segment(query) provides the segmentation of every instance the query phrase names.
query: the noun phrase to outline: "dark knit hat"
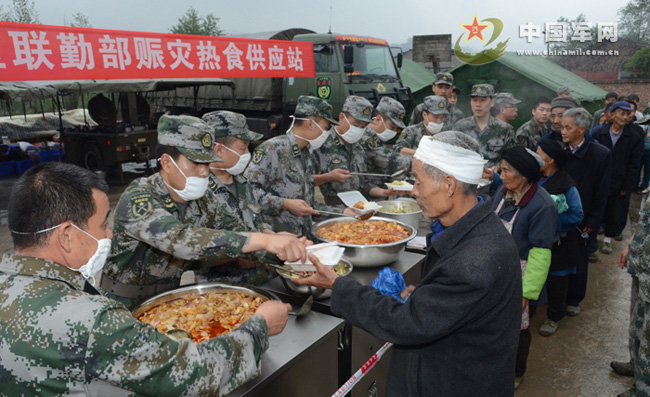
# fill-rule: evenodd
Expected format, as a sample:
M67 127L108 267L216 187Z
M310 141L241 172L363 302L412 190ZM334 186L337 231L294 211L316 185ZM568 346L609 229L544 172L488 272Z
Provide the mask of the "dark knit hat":
M539 181L541 177L540 165L537 159L522 146L515 146L505 150L502 155L502 160L506 161L509 164L522 175L532 181Z
M557 164L558 168L562 167L568 161L569 157L568 152L564 150L560 143L557 141L548 137L544 137L539 143L539 147L550 157L554 159L556 164Z
M576 99L570 96L565 96L567 97L557 97L552 100L551 105L551 110L557 107L561 107L567 109L578 107L578 103Z

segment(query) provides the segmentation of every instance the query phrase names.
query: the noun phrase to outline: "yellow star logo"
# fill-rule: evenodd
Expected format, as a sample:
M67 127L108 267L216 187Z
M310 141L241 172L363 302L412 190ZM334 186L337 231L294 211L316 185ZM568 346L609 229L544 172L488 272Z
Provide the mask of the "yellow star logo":
M469 34L466 43L470 41L472 38L476 37L485 43L483 36L482 31L490 25L483 25L478 23L477 18L475 13L473 21L471 25L460 25L469 31Z

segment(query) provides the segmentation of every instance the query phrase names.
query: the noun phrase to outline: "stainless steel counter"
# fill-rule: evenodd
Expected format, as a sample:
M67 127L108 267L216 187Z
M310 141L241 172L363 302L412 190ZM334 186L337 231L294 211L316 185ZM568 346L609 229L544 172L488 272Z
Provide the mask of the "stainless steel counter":
M278 335L270 337L270 347L263 356L261 362L262 374L236 389L228 396L273 396L277 395L290 396L331 396L338 388L338 375L337 371L339 330L344 327L344 320L317 312L311 312L304 317L299 319L290 315L286 328ZM329 367L331 371L321 370Z
M338 386L329 393L323 391L315 394L304 392L301 388L297 394L287 393L281 395L290 396L318 396L322 395L329 396L372 356L384 343L382 340L346 322L340 336L342 342L338 354L338 367L316 366L318 374L329 374L338 370ZM366 376L355 387L351 393L351 397L368 396L379 396L384 395L386 376L392 350L391 348ZM417 284L421 277L421 272L425 257L421 254L406 251L401 253L396 261L387 266L398 271L404 276L406 284ZM305 296L297 296L285 289L278 277L260 287L274 291L283 301L298 305L305 300ZM355 268L352 273L348 276L363 284L368 285L376 278L379 272L384 266L370 268ZM332 315L330 308L330 299L315 300L312 310L330 315ZM313 315L319 313L310 313L305 318ZM300 384L306 384L301 379Z

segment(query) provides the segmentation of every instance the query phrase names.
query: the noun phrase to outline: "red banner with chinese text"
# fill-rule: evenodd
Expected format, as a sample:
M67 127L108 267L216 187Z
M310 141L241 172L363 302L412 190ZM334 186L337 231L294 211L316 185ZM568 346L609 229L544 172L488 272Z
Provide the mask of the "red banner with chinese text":
M315 77L312 43L303 42L153 33L82 28L0 22L0 81L58 80L193 78L286 77Z

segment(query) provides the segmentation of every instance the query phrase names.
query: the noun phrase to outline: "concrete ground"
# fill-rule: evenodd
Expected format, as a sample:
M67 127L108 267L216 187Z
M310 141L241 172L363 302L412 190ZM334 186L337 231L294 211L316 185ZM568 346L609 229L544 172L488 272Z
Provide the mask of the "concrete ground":
M629 224L623 235L623 242L612 241L613 253L609 255L600 254L599 262L590 264L587 297L581 306L582 310L578 316L563 319L556 334L550 337L542 337L536 332L545 319L546 306L541 306L531 321L533 336L527 371L524 381L516 392L516 397L583 396L615 396L631 387L632 378L616 375L609 369L609 361L629 359L627 347L627 327L629 315L629 299L631 280L630 276L616 265L619 253L623 250L624 244L631 235ZM0 178L0 253L12 252L11 236L6 225L7 199L15 178ZM114 208L125 186L111 186L109 197L112 209ZM632 218L638 211L639 195L633 195L633 207L630 212Z

